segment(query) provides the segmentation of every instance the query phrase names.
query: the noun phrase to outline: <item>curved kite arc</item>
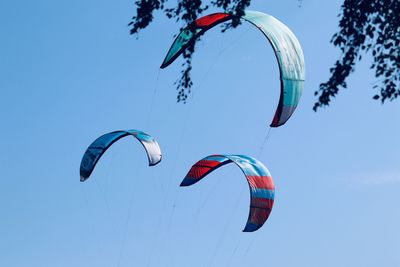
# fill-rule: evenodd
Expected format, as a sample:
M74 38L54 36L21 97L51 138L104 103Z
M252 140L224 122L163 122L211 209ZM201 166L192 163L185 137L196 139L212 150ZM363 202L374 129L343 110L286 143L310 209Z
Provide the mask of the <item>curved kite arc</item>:
M123 131L116 131L105 134L96 139L86 150L82 159L80 167L80 181L83 182L87 180L93 171L97 163L102 156L105 152L111 145L117 141L122 138L130 135L134 137L141 143L145 150L149 161L149 166L153 166L157 164L161 161L162 157L161 150L156 140L151 136L141 131L137 130L127 130Z
M284 125L294 112L299 102L303 90L305 78L305 67L303 51L298 40L291 30L284 24L272 16L258 11L247 11L241 18L255 26L262 32L272 46L279 65L281 86L281 91L278 105L273 119L270 125L272 127L278 127ZM195 42L197 38L213 27L219 24L227 21L233 19L233 15L226 13L215 13L199 18L181 31L174 41L165 58L160 68L164 68L169 65L186 49Z
M196 183L213 171L222 166L232 162L236 164L242 171L246 177L250 191L250 209L247 222L243 232L253 232L261 228L270 215L274 203L275 187L272 177L266 167L259 161L251 157L240 155L212 155L202 159L192 166L188 173L179 186L189 186Z

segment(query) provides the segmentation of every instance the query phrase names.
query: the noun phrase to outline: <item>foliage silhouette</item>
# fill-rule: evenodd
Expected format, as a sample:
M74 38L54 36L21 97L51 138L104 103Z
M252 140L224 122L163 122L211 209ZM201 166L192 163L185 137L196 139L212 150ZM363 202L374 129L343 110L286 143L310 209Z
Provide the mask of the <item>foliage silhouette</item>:
M400 75L400 0L345 0L341 8L339 27L340 31L334 35L331 41L335 46L340 48L342 55L336 62L333 68L330 69L331 76L327 82L320 84L320 88L315 93L318 99L313 108L316 112L320 107L329 105L330 101L335 97L341 88L347 88L346 79L354 70L356 62L361 60L362 54L372 52L373 60L371 68L375 70L375 75L378 80L373 89L380 89L380 92L374 95L373 99L380 99L383 104L386 100L393 100L400 95L399 83Z

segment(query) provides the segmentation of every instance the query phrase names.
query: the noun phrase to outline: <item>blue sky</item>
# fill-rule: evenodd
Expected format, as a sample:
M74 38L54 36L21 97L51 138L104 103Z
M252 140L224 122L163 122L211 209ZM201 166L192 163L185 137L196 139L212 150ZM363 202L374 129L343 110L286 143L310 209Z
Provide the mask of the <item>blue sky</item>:
M168 20L159 14L150 27L139 34L139 39L129 35L127 24L134 13L133 1L3 1L0 5L1 62L0 67L0 116L2 123L0 145L1 178L0 183L0 266L9 266L261 266L400 266L400 211L398 207L400 184L400 134L398 101L381 105L372 99L375 79L369 67L372 58L366 56L348 81L349 89L341 91L329 108L313 113L314 92L329 75L329 69L340 54L329 42L337 27L341 1L304 0L300 9L296 0L268 1L254 0L251 9L269 13L287 24L299 38L305 54L307 77L304 93L297 111L285 126L272 130L264 149L259 153L279 96L279 72L272 50L259 31L247 23L222 35L218 29L210 30L198 45L193 64L194 93L186 105L176 103L176 91L173 84L180 74L181 59L163 71L158 68L181 24ZM257 156L269 169L276 183L276 200L270 220L256 233L241 233L247 219L249 198L246 182L241 172L233 165L226 165L193 187L179 188L179 184L192 164L202 157L217 153L233 153ZM98 135L115 130L134 128L147 132L157 138L163 152L163 162L149 169L143 148L132 137L119 141L106 153L87 182L79 183L79 164L85 149Z

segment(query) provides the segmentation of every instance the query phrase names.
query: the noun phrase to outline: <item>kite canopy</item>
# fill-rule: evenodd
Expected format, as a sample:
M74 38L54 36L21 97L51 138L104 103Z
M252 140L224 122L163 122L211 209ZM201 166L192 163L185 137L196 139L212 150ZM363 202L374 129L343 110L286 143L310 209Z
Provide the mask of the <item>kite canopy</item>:
M141 131L135 130L127 130L125 131L117 131L105 134L96 139L87 149L82 159L80 167L80 181L82 182L88 179L95 167L97 163L106 150L115 142L124 137L130 135L136 138L144 147L148 157L149 162L149 166L153 166L157 164L161 161L162 156L160 148L157 142L154 138L147 134Z
M250 210L246 226L243 231L246 232L252 232L257 230L262 227L262 226L268 218L272 209L274 201L275 188L273 180L267 168L262 163L255 159L244 155L212 155L202 159L192 166L188 173L182 182L180 186L189 186L196 183L216 169L226 164L233 162L240 168L245 175L249 186L251 199L250 204Z
M305 68L303 52L298 40L291 30L285 25L274 17L264 13L256 11L247 11L241 18L249 22L258 28L265 36L273 48L279 65L281 84L281 92L278 106L270 127L278 127L284 124L291 116L294 112L297 106L302 93L305 77ZM209 29L221 23L232 19L233 15L225 13L215 13L200 18L195 21L182 30L173 43L160 68L164 68L169 65L186 49L195 42L197 38L203 34Z

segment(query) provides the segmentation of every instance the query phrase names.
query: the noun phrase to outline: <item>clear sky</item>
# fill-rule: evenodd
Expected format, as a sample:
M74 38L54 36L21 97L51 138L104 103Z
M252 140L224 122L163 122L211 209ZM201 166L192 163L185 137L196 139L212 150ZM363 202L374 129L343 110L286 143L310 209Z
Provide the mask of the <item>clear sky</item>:
M175 34L182 25L157 14L154 22L136 38L129 35L127 24L134 13L133 1L74 0L66 1L37 0L33 1L1 1L0 6L0 117L2 125L0 143L0 266L14 267L97 266L296 266L300 267L359 266L400 266L400 149L399 100L384 105L372 100L375 79L368 67L372 58L365 56L348 82L349 89L341 91L329 108L313 113L314 91L329 77L329 69L340 54L329 42L337 27L341 1L304 0L300 9L296 0L254 0L251 8L274 15L290 27L302 44L306 61L307 80L299 108L285 126L272 130L264 150L259 153L279 97L279 73L272 49L260 32L248 23L223 35L218 28L209 31L198 45L193 64L194 93L186 105L176 103L176 91L173 84L180 74L180 59L165 70L158 70ZM226 165L192 187L179 188L179 184L192 164L203 157L215 153L245 154L258 157L270 170L276 185L275 205L269 220L258 232L242 233L247 218L249 199L245 178L235 165ZM103 156L89 181L79 183L79 165L84 151L93 140L104 133L124 129L140 129L154 136L162 146L163 160L159 165L149 168L141 145L132 138L121 139Z

